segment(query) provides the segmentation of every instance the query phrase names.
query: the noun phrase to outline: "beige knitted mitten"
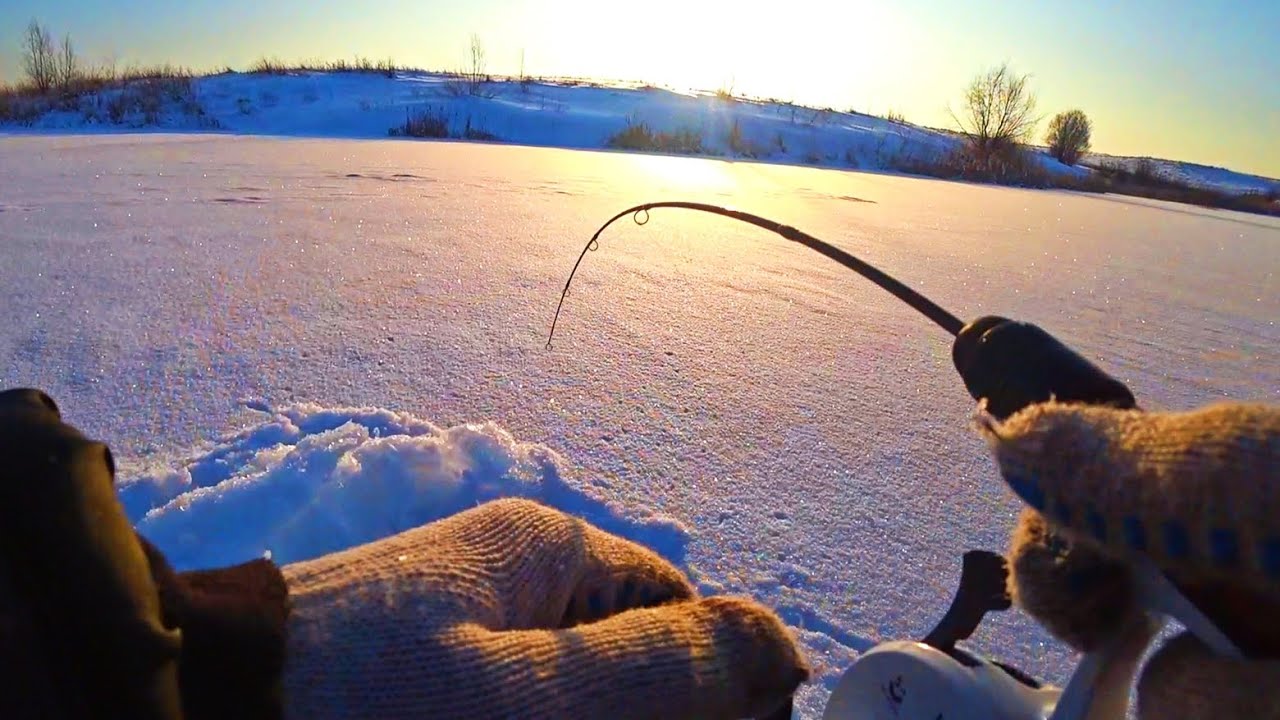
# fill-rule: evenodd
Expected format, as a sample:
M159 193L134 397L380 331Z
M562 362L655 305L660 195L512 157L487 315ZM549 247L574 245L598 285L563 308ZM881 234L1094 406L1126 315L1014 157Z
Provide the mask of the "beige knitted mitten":
M1029 506L1014 534L1010 555L1012 593L1016 601L1057 636L1081 650L1090 650L1116 629L1125 615L1137 611L1125 561L1138 555L1152 560L1247 654L1245 661L1222 658L1185 633L1159 650L1145 666L1139 680L1140 718L1280 718L1280 408L1225 402L1189 412L1150 413L1054 403L1030 407L1000 424L988 419L984 428L1005 481Z
M522 718L741 718L761 715L780 705L809 675L794 639L774 614L752 601L722 597L700 599L679 571L651 551L529 500L500 500L370 544L283 568L293 603L284 689L289 720L432 718L447 719Z

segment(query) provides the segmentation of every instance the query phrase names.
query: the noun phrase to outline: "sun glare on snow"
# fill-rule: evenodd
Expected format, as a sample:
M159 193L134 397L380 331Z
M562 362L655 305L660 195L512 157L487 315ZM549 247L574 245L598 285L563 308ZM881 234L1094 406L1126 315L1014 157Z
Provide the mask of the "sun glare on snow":
M633 163L638 179L653 182L666 188L677 191L730 191L737 188L738 182L731 170L725 163L707 159L676 157L657 155L634 155L627 158Z

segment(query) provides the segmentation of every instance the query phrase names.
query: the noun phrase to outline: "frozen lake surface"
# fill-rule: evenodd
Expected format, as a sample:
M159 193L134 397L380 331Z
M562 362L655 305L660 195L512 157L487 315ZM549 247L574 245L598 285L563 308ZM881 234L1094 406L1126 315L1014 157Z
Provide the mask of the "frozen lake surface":
M71 422L113 446L121 470L122 494L131 518L183 568L235 562L268 552L285 563L395 532L494 496L520 494L542 499L655 547L684 566L708 592L751 593L798 628L819 674L798 699L802 717L817 717L831 684L858 652L881 640L922 636L946 610L966 548L1004 550L1018 507L969 423L974 406L951 366L949 337L896 299L811 251L741 223L685 211L654 211L646 227L620 221L582 263L550 350L544 346L561 288L584 243L604 220L633 203L681 198L735 206L807 230L884 269L964 319L993 313L1040 324L1129 384L1146 408L1186 408L1222 398L1279 401L1280 220L1124 198L998 188L894 176L697 159L460 143L120 135L0 139L0 285L7 321L0 333L3 383L49 390ZM1074 657L1021 615L1006 612L981 628L975 647L1051 681L1064 682Z

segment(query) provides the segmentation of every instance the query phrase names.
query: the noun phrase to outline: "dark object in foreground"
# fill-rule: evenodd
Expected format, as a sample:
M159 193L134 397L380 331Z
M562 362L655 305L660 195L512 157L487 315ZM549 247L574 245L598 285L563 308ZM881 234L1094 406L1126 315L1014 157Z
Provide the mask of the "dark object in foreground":
M951 653L958 641L969 638L988 612L1008 610L1011 606L1011 600L1007 592L1007 568L1005 560L1000 554L981 550L970 550L964 554L960 581L949 610L922 642L945 652Z
M0 392L0 525L0 566L3 570L5 614L15 619L0 630L0 641L7 645L0 668L10 687L23 689L0 696L0 714L5 717L134 718L141 720L175 720L182 717L178 685L179 633L163 625L158 593L150 575L147 560L115 497L112 457L104 444L91 441L61 419L56 403L43 392L26 388Z
M285 621L288 613L287 590L278 567L266 560L198 572L175 572L157 549L134 531L116 497L114 461L106 445L89 439L61 418L57 404L39 389L19 388L0 393L0 540L0 657L0 674L15 691L0 693L0 717L16 720L53 717L69 720L132 718L139 720L209 720L232 716L258 720L277 720L284 714L279 685L284 662Z
M777 710L772 713L756 720L791 720L794 710L794 703L792 699L787 699Z
M1128 388L1036 325L995 316L984 316L968 324L959 332L953 345L953 362L973 398L987 401L986 410L997 418L1004 419L1024 408L1053 398L1063 402L1080 402L1126 409L1136 408L1136 400Z

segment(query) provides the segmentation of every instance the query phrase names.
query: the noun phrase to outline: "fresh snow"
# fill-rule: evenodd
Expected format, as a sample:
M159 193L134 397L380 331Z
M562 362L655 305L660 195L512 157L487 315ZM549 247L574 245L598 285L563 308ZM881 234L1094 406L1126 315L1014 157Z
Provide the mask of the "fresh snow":
M775 100L728 99L704 92L685 92L627 83L600 84L499 81L485 84L479 97L457 91L458 79L433 73L401 71L391 78L378 73L300 71L288 74L225 73L195 79L194 94L202 113L198 116L172 98L152 124L161 129L328 138L384 138L410 114L426 110L448 116L451 133L460 134L467 128L488 133L508 143L598 150L629 123L644 122L656 131L692 130L701 134L707 153L755 161L872 170L894 170L915 162L929 162L957 146L958 138L952 133L859 113L803 107ZM1264 192L1280 188L1280 181L1189 163L1154 161L1156 175L1198 186L1230 192ZM114 125L105 120L104 98L88 97L77 110L48 113L32 124L37 131L115 132L140 129L146 120L136 114ZM1034 156L1051 172L1078 176L1090 172L1083 167L1066 167L1037 148ZM1089 163L1135 166L1139 159L1092 154ZM728 141L736 124L741 139L735 148ZM23 128L8 126L9 132L22 132Z
M654 211L643 228L627 220L611 228L582 263L550 350L544 343L562 286L585 241L606 218L633 203L664 199L700 200L745 208L828 239L900 278L964 319L992 313L1037 322L1113 372L1150 408L1187 408L1222 398L1278 400L1280 219L1147 201L755 163L464 143L124 134L113 136L10 137L0 142L0 288L8 320L0 334L3 386L40 386L55 396L69 421L111 444L120 468L120 494L131 519L183 568L208 567L266 555L284 563L371 540L496 496L538 498L656 549L688 571L705 592L747 593L774 608L797 630L818 672L798 697L798 716L816 718L836 678L861 651L882 640L921 637L947 608L967 548L1004 549L1018 509L970 424L974 406L951 366L948 337L897 300L817 254L741 223L680 210ZM1075 657L1015 611L990 618L973 646L1052 682L1064 682Z
M122 483L120 497L128 516L142 534L165 549L168 559L180 570L231 564L264 555L284 565L382 538L501 497L529 497L568 511L604 529L635 539L679 562L689 535L682 526L638 508L636 518L571 486L559 474L569 464L545 446L520 442L491 422L441 428L412 416L380 409L326 408L307 403L277 410L249 402L245 406L263 414L259 423L156 474L143 474Z

